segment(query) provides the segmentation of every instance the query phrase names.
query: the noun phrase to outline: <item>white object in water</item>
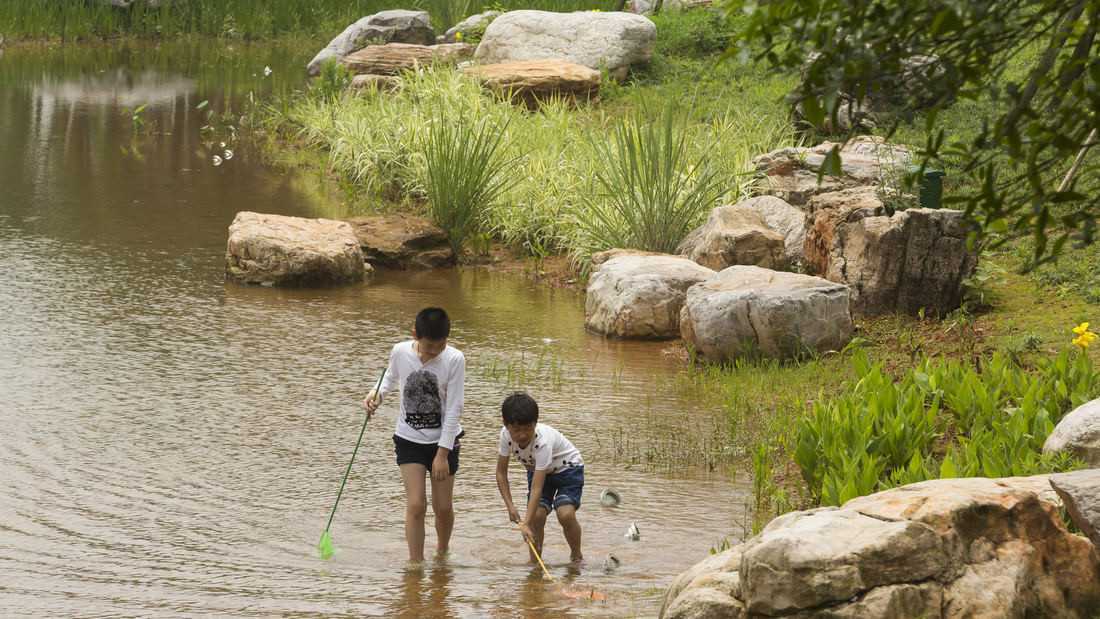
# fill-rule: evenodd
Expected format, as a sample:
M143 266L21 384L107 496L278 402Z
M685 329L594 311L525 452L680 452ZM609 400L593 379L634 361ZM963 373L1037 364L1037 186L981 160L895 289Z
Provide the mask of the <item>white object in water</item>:
M221 165L223 161L222 157L218 155L214 155L212 161L212 162L215 167Z
M609 553L605 559L603 566L604 571L609 573L614 571L616 569L621 565L621 561L613 554Z
M628 528L626 534L623 536L633 541L636 541L640 539L640 532L635 522L632 522Z
M601 505L608 507L613 507L618 506L621 502L621 497L616 490L608 488L601 493L600 498Z

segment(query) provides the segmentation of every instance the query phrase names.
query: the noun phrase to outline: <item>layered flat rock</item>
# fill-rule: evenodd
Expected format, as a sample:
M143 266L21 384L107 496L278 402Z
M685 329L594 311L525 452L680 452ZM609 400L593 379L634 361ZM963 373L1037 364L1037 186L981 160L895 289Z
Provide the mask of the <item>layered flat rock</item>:
M378 215L349 219L348 223L352 226L366 260L376 266L394 269L427 269L451 266L455 263L456 258L445 231L427 219L405 215Z
M714 362L722 362L744 357L790 358L808 353L842 349L851 339L853 331L847 287L812 276L771 270L752 266L734 266L721 271L718 275L689 289L680 316L681 336L699 358Z
M647 17L623 12L605 12L583 11L568 13L528 10L507 12L495 18L486 29L475 55L478 62L486 64L534 60L563 60L597 70L605 69L614 74L623 74L631 67L648 63L653 54L656 38L656 26Z
M226 257L228 278L242 283L276 286L322 286L357 282L363 279L365 272L363 255L352 227L346 222L323 219L311 219L247 212L239 212L230 226Z
M688 287L714 276L714 271L680 256L623 254L608 259L599 266L590 278L586 298L586 327L596 332L616 337L644 339L665 339L678 337L680 330L680 313Z
M348 26L314 57L307 66L308 75L317 75L320 71L321 65L327 60L341 60L346 56L367 46L394 42L424 45L432 45L436 38L429 13L422 11L396 10L387 10L364 17Z
M343 58L341 62L357 75L362 74L391 76L436 64L455 64L473 54L474 46L460 43L435 45L430 46L399 43L368 46Z
M931 480L855 499L840 508L823 508L786 514L770 522L759 535L722 554L708 558L681 575L668 590L660 616L664 619L767 617L889 619L985 617L1092 617L1100 604L1100 557L1087 539L1065 530L1056 506L1034 490L1047 484L1048 476L1032 478Z
M477 78L486 89L533 108L543 101L559 98L571 101L587 101L598 97L601 78L599 71L577 64L560 60L533 60L471 66L463 70Z

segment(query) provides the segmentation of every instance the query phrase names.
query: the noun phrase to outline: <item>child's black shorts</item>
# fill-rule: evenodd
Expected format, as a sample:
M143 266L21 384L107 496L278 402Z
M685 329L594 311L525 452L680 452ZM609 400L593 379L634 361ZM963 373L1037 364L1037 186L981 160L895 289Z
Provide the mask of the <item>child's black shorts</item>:
M423 444L409 441L394 434L393 439L395 446L396 461L398 466L404 464L415 463L423 465L430 474L438 448L438 444ZM455 475L459 466L459 457L460 445L457 437L453 448L448 455L448 462L451 476Z

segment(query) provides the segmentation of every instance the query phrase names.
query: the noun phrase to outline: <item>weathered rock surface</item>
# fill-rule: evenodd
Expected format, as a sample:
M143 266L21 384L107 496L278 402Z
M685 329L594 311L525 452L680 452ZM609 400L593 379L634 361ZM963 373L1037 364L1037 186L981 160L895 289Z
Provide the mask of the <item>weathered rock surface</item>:
M740 208L754 211L760 215L767 227L779 233L784 239L784 259L788 265L798 264L802 263L805 241L806 213L801 209L792 205L781 199L774 196L759 196L739 202L736 206Z
M818 183L818 174L827 156L838 143L826 142L813 147L793 147L780 149L754 158L753 163L758 173L763 176L758 187L759 193L777 196L796 206L805 205L813 195L830 192L852 187L877 185L903 173L912 160L912 154L903 146L886 143L882 138L870 136L859 136L849 141L841 150L841 172L839 176L825 175Z
M1100 549L1100 469L1089 469L1052 475L1049 482L1060 497L1074 524Z
M563 13L529 10L507 12L496 18L487 28L474 56L480 63L489 64L517 61L554 59L563 60L598 70L606 68L614 75L623 75L631 67L647 63L653 55L656 37L656 26L647 17L623 12L585 12Z
M364 92L368 92L373 90L386 92L396 90L400 85L400 78L392 75L382 75L360 74L353 77L349 86L352 90Z
M1052 453L1065 450L1071 451L1090 465L1095 467L1100 465L1100 399L1088 402L1077 408L1062 418L1044 444L1043 453Z
M320 286L362 281L365 272L363 255L351 226L345 222L323 219L311 219L246 212L239 212L230 226L226 257L228 277L241 283L281 286Z
M388 76L438 63L443 64L454 64L472 55L474 46L460 43L429 46L399 43L388 44L369 46L348 55L341 60L353 73Z
M809 201L810 223L805 239L804 264L808 272L848 286L852 289L852 311L868 315L896 312L915 314L923 309L932 315L943 316L960 306L964 290L963 283L973 272L977 264L977 254L967 247L968 230L962 212L944 209L910 209L887 215L873 188L861 187L816 196Z
M761 355L772 358L787 358L813 351L839 350L849 342L853 333L847 287L815 277L795 273L779 272L752 266L734 266L721 271L717 276L689 288L680 317L680 331L685 342L691 345L698 356L708 361L721 362L741 357Z
M448 43L453 43L458 42L458 34L461 32L464 38L472 31L482 31L497 17L503 13L500 11L490 10L470 16L460 22L446 31L443 37L443 42Z
M856 499L841 507L790 513L773 520L758 536L722 554L711 557L682 574L667 592L661 618L810 617L885 619L989 617L1093 617L1100 606L1100 559L1089 541L1064 529L1055 506L1028 489L1048 482L1046 475L1034 478L932 480Z
M664 0L662 7L662 11L674 11L705 7L713 5L713 0ZM649 14L653 12L656 4L656 0L630 0L627 5L627 10L634 13L643 14Z
M677 248L678 253L714 270L720 270L733 265L753 265L777 269L786 267L785 250L785 240L783 235L770 228L758 211L738 205L730 205L713 209L705 223L690 233Z
M352 226L366 260L376 266L394 269L427 269L449 266L455 264L455 255L449 243L447 233L427 219L403 215L379 215L349 219L348 223Z
M680 256L624 254L609 258L599 266L589 280L586 302L586 327L594 331L615 337L646 339L664 339L677 337L680 332L680 312L688 288L713 276L714 271Z
M524 104L533 109L542 102L556 98L562 98L572 102L592 100L598 97L601 78L599 71L574 63L558 60L534 60L502 63L467 67L464 71L476 77L486 89Z
M387 10L363 18L351 24L314 57L307 66L307 74L316 76L320 71L321 65L328 59L341 60L346 56L371 44L402 43L428 45L435 43L435 36L429 13L422 11L396 10Z

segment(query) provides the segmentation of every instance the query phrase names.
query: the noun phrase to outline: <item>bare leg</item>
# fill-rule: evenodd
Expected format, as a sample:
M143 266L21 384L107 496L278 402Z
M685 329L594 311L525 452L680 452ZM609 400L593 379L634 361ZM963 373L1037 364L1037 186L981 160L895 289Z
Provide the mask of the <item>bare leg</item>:
M453 493L455 476L449 476L444 482L431 481L432 493L432 504L437 535L437 554L442 555L448 552L450 539L452 534L454 524Z
M405 532L408 548L410 561L419 562L424 561L425 516L427 503L425 478L428 470L422 464L409 463L399 465L406 493Z
M543 546L545 526L549 513L540 505L536 510L534 518L531 525L532 532L534 537L533 542L540 556L543 551ZM532 554L531 561L536 562L536 557Z
M556 510L557 518L562 527L565 538L570 548L571 561L581 561L583 557L581 550L582 529L576 517L576 508L572 505L567 504L559 506Z

